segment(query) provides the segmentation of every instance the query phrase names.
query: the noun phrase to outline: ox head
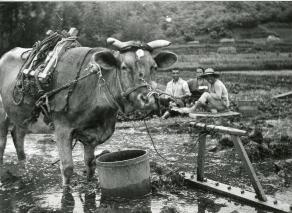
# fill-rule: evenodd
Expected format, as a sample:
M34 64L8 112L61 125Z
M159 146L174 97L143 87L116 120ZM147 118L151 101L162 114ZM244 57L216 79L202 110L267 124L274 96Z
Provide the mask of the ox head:
M107 43L117 48L118 51L105 51L99 52L94 55L94 61L100 65L104 70L116 68L117 72L115 79L116 83L116 87L120 91L117 95L117 99L121 106L124 112L130 112L137 109L140 110L153 110L157 109L157 102L155 97L151 91L151 82L154 81L154 75L158 68L166 68L177 62L177 56L173 53L165 51L154 54L152 50L170 45L170 42L163 40L158 40L147 43L143 43L136 41L122 42L113 38L108 38Z

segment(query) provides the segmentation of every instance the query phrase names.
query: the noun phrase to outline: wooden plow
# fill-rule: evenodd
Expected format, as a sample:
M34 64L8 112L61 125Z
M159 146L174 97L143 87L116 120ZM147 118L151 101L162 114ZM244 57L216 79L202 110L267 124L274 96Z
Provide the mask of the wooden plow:
M224 195L244 202L250 205L255 207L259 207L275 212L292 212L292 205L287 204L273 198L269 196L266 196L250 161L247 154L241 141L240 136L246 136L248 132L233 128L221 126L209 125L202 123L190 122L191 126L194 127L203 129L207 132L205 134L203 133L199 138L199 143L197 161L197 177L194 177L194 175L186 174L185 178L188 183L192 186L206 190ZM205 156L206 146L206 137L208 134L208 132L215 131L221 133L230 134L236 150L250 179L255 192L256 193L248 191L235 187L221 183L205 178L204 171Z

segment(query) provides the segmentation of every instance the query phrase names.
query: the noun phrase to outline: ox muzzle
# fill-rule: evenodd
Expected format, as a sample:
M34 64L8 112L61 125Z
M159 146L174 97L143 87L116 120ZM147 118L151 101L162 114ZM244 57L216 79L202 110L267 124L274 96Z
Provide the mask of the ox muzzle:
M150 84L149 84L145 82L144 84L138 85L134 87L128 89L124 92L122 94L123 98L129 99L136 103L136 107L137 107L144 110L157 110L158 108L157 102L158 100L158 93L153 90Z

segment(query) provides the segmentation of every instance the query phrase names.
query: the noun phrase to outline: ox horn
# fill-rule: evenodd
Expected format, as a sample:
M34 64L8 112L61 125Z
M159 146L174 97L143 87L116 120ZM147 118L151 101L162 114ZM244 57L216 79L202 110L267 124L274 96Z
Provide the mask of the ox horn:
M124 43L114 38L109 37L108 39L107 37L107 43L117 47L120 48L121 48L125 45L122 44Z
M134 41L122 42L117 39L110 37L108 38L107 39L107 43L116 47L119 49L123 49L124 48L135 44L135 42Z
M152 49L166 47L170 45L172 43L166 40L155 40L153 41L149 42L146 44L152 48Z

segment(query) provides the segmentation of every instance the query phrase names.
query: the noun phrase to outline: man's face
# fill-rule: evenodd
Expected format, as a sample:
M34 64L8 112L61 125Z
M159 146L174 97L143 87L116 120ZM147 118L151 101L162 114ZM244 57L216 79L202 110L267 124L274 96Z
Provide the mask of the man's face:
M208 77L207 75L205 79L211 84L213 84L215 81L215 77L213 75L209 75Z
M200 68L198 68L197 67L196 72L197 77L203 74L204 72L204 70Z
M172 76L174 81L178 81L179 77L179 71L175 70L176 71L172 71Z

